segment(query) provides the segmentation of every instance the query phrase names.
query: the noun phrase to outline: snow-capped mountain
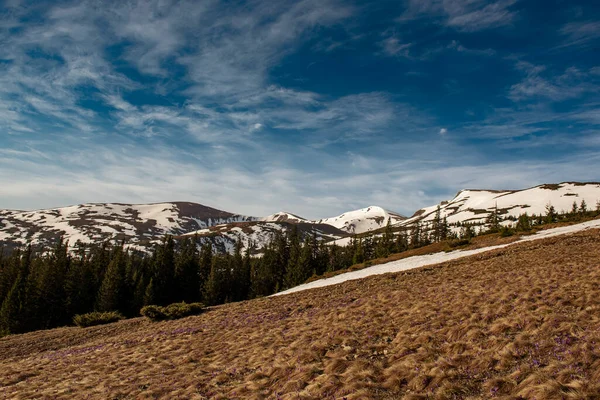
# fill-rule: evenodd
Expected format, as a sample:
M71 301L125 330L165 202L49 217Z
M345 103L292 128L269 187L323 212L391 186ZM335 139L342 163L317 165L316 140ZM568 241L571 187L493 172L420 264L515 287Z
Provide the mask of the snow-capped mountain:
M261 253L261 250L273 240L278 233L286 234L295 228L301 238L314 233L318 240L330 241L342 238L349 235L345 232L340 230L330 225L312 223L311 221L291 219L278 221L263 220L257 221L219 225L181 235L181 237L188 237L192 236L196 237L197 243L202 244L206 242L210 242L215 250L221 252L233 252L236 244L240 240L243 250L249 247L256 253Z
M312 222L296 215L286 212L279 212L259 219L260 221L269 222L281 222L302 223L308 223Z
M394 226L410 226L418 221L426 223L434 220L438 205L441 218L447 217L447 223L468 222L482 225L496 206L507 224L511 217L517 218L521 213L536 214L545 214L547 205L551 204L559 212L570 210L574 201L579 206L584 199L589 210L595 208L600 199L600 183L569 183L542 185L523 190L461 190L452 200L421 209L409 218L376 206L350 211L334 217L317 220L309 220L287 212L281 212L260 218L230 213L194 203L178 202L134 205L110 203L86 204L67 207L33 211L0 210L0 247L12 247L30 243L36 246L51 246L62 236L74 247L78 241L85 244L107 241L123 242L132 247L142 250L148 246L159 241L167 234L182 237L196 236L199 244L210 242L217 251L232 251L237 241L241 241L244 248L251 245L258 253L279 232L285 233L296 227L301 236L315 233L319 239L343 244L347 243L351 235L381 230L389 223Z
M504 219L515 218L524 213L531 215L546 215L546 205L551 204L557 212L561 213L570 211L574 202L579 206L584 199L588 209L594 209L600 200L600 183L585 183L565 182L558 184L546 184L523 190L507 190L503 191L489 190L461 190L451 201L444 201L437 205L424 208L416 212L413 216L398 225L408 226L418 221L426 222L434 220L437 208L439 205L441 218L447 217L447 223L467 222L477 224L482 224L490 214L497 207L499 213Z
M166 234L177 235L221 224L256 220L257 218L230 213L194 203L184 202L174 202L172 203L140 204L136 205L109 203L86 204L45 210L27 211L0 210L0 244L16 244L53 245L61 235L73 246L78 242L85 243L97 243L107 240L124 241L129 244L141 244L162 238Z
M392 225L405 221L406 217L396 213L389 211L377 206L371 206L369 207L344 213L336 217L327 218L315 221L317 223L331 225L341 230L349 233L358 234L379 229L386 226L389 220Z
M371 206L365 208L346 212L338 216L320 219L321 220L308 220L293 214L285 212L280 212L260 219L261 221L272 222L281 222L302 223L322 225L329 225L349 234L358 234L379 229L386 226L389 221L393 225L405 220L407 218L399 214L389 211L377 206Z

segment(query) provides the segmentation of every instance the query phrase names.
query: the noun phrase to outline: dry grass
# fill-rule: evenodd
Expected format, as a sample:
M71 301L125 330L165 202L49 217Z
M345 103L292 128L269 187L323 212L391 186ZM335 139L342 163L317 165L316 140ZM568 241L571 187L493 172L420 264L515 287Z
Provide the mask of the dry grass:
M141 318L88 329L66 328L7 337L0 340L0 397L19 399L47 398L134 399L470 399L487 398L510 399L596 399L600 394L600 234L598 230L526 243L435 266L352 281L336 286L217 307L204 314L175 321L152 323Z

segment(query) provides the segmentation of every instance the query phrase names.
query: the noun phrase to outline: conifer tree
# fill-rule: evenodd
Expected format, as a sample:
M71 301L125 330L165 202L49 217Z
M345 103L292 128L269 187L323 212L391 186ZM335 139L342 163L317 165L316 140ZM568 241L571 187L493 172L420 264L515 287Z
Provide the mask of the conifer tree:
M204 293L204 288L212 267L213 250L210 242L206 242L202 247L200 252L199 267L198 273L199 277L198 283L199 285L201 295Z
M27 308L27 284L30 271L31 253L32 253L30 244L26 251L20 258L20 266L17 278L6 296L0 306L0 336L6 335L12 333L20 333L25 331L30 315Z
M125 284L125 256L122 247L119 247L113 255L111 261L110 261L98 294L96 309L99 311L123 311L126 309L124 296Z
M546 223L552 223L556 221L557 219L557 215L556 211L554 207L550 202L546 206L546 215L544 221Z
M196 301L199 297L200 288L199 283L200 278L199 273L199 263L196 246L196 240L186 238L179 242L179 247L175 257L175 262L174 283L176 288L174 301L184 301L189 303Z
M227 257L222 257L218 256L213 258L210 274L205 284L205 293L204 297L207 304L212 305L224 303L230 294L227 289L227 284L229 280L229 263Z
M411 248L415 248L420 247L421 243L421 225L419 221L416 221L413 225L411 229L410 238L410 246Z
M584 199L583 198L580 204L579 210L582 216L586 216L585 215L587 212L587 204Z
M352 261L353 264L359 264L364 262L365 260L364 249L363 245L362 238L359 238L359 240L354 242L354 253Z
M38 285L39 291L39 297L42 301L39 305L39 313L38 317L41 328L51 328L70 323L70 317L67 312L66 303L65 278L69 269L70 261L70 257L68 253L68 243L63 241L61 237L51 254L48 256L43 264L43 271L40 276L40 280Z

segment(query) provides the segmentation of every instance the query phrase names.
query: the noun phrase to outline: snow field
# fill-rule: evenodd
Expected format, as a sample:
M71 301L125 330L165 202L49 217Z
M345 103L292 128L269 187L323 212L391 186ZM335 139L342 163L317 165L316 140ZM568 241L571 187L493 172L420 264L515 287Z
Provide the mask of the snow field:
M600 228L600 219L590 221L573 225L544 230L532 235L521 238L519 241L513 243L470 250L437 253L411 257L387 263L365 268L361 270L345 273L329 278L319 280L304 284L273 295L278 296L316 288L334 285L351 280L361 279L369 276L402 271L445 262L485 252L510 246L515 243L537 240L581 231L596 228Z

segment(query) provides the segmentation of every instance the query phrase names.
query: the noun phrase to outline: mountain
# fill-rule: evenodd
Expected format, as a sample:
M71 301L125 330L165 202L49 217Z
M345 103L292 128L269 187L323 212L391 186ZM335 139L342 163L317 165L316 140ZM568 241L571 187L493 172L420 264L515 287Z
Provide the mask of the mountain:
M277 233L286 233L296 227L301 237L315 234L319 240L329 241L344 238L355 233L362 233L384 227L388 221L395 223L406 218L375 206L345 213L336 217L319 220L308 220L287 212L280 212L260 218L230 213L194 203L184 202L150 204L136 204L98 203L35 211L0 210L0 245L12 247L29 243L38 246L52 246L61 236L68 240L72 249L79 242L85 244L102 242L108 240L116 242L124 241L130 247L141 250L159 241L168 234L178 237L196 237L199 245L209 242L217 252L232 252L238 239L244 249L251 246L256 254L274 238Z
M130 244L143 245L154 240L158 240L167 234L177 235L222 224L252 221L257 218L226 212L199 204L187 202L173 202L171 203L141 204L98 203L43 210L25 211L0 210L0 244L13 245L31 243L35 245L53 245L61 235L69 241L72 247L78 241L82 243L97 243L108 240L123 241Z
M314 233L318 240L330 241L339 239L348 236L347 233L330 225L324 224L313 223L309 221L292 219L288 220L284 219L279 221L261 220L248 222L224 224L211 227L196 231L190 232L179 237L186 237L195 236L198 244L202 244L208 242L212 244L214 249L219 252L227 252L232 253L237 242L241 241L243 251L249 247L253 249L253 254L259 254L264 247L269 244L278 233L285 234L289 232L295 227L301 238Z
M409 218L376 206L346 212L338 216L316 220L309 220L288 212L280 212L260 218L222 211L196 203L178 202L147 204L137 204L99 203L33 211L0 210L0 246L12 247L29 243L45 246L53 245L62 236L69 241L72 248L78 241L82 243L97 243L108 240L123 241L132 247L141 250L159 241L167 234L182 237L196 236L199 244L210 242L216 251L231 252L239 239L245 248L251 246L256 254L279 233L286 233L295 227L302 236L315 234L320 240L331 241L343 245L348 242L351 235L381 230L389 223L396 227L409 227L417 222L428 224L433 221L438 207L442 218L446 217L449 224L467 222L482 225L496 206L505 224L511 224L521 213L536 214L546 214L546 205L551 204L558 212L570 210L574 201L579 206L584 199L589 209L593 209L600 200L600 183L563 182L559 184L546 184L523 190L462 190L451 200L419 210Z
M397 213L391 212L377 206L371 206L369 207L344 213L336 217L322 219L316 222L320 224L327 224L349 233L358 234L379 229L386 226L389 220L392 225L400 223L407 218Z
M417 222L430 222L434 220L436 212L439 205L441 218L447 217L447 223L467 222L477 224L483 224L488 216L497 208L499 213L505 220L505 224L510 224L511 220L515 220L523 213L530 215L546 214L546 206L551 204L557 212L561 213L570 211L574 202L579 206L583 199L587 205L588 210L595 209L600 199L600 183L563 182L558 184L545 184L522 190L461 190L451 201L444 201L436 205L420 209L411 217L397 225L409 226Z

